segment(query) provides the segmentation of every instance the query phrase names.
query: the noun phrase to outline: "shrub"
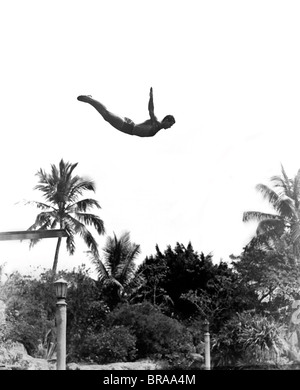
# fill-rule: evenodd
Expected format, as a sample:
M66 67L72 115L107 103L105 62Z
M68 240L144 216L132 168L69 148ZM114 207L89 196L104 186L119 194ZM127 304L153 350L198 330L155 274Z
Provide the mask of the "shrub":
M135 359L136 355L136 338L132 335L128 329L123 326L116 326L110 329L103 329L103 331L96 333L91 333L85 337L79 353L81 358L97 363L102 364L110 363L120 361L131 361Z
M22 275L18 272L12 273L1 288L0 295L6 305L6 325L5 337L13 341L21 342L26 348L29 354L36 356L44 356L55 339L55 305L56 299L54 290L51 270L46 270L37 277ZM108 310L107 306L101 301L99 286L89 275L89 271L82 266L72 271L61 271L56 278L64 277L68 282L68 289L67 302L68 306L67 337L68 355L72 357L77 355L77 351L86 335L93 331L98 332L101 327Z
M143 304L123 305L111 312L108 317L108 323L114 326L126 326L136 338L137 357L142 358L152 356L159 358L166 358L171 354L186 354L192 350L192 342L191 337L187 329L176 320L166 316L149 303L141 303Z
M244 312L227 321L219 333L213 337L212 348L213 359L216 366L239 367L262 364L269 362L276 364L283 346L282 337L283 328L271 317L266 317L256 314L252 314L248 312Z

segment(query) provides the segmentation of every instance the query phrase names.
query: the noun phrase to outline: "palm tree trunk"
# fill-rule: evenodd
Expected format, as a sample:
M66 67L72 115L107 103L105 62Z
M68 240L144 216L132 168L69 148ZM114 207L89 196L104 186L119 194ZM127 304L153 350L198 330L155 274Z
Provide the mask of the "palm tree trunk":
M53 278L56 274L57 270L58 258L61 242L62 238L60 237L59 237L57 242L55 254L54 259L52 270L52 272Z

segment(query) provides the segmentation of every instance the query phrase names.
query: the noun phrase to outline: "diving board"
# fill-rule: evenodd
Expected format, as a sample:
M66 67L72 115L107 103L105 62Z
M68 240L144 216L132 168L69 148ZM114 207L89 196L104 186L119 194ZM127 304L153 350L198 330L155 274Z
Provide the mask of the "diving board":
M26 240L24 239L34 240L46 238L67 237L68 235L64 229L53 229L51 230L35 230L29 231L31 230L22 231L0 232L0 241L15 240Z

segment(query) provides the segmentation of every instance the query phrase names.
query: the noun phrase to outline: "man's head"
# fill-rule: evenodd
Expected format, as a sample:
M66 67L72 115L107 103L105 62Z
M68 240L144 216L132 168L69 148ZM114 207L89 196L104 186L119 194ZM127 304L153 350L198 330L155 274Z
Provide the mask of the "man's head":
M175 118L171 115L168 115L164 117L161 123L163 128L166 129L171 127L175 122Z

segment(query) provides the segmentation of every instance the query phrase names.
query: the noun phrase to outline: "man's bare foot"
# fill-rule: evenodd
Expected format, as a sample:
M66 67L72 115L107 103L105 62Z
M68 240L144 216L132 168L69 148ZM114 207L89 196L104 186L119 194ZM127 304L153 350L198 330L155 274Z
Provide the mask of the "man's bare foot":
M77 100L84 102L90 102L92 98L92 96L90 95L81 95L77 97Z

